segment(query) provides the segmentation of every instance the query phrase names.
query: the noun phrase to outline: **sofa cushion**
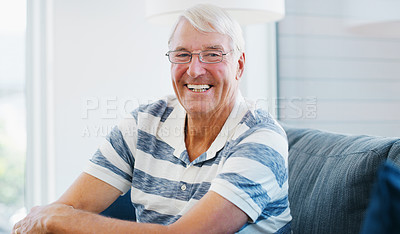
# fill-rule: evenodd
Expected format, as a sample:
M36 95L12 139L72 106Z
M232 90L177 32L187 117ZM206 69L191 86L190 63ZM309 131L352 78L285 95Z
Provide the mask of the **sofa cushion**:
M352 136L330 133L309 129L297 129L284 126L289 140L289 197L291 212L293 217L292 226L294 233L358 233L368 204L371 191L379 166L385 161L392 146L399 139L395 138L364 136Z

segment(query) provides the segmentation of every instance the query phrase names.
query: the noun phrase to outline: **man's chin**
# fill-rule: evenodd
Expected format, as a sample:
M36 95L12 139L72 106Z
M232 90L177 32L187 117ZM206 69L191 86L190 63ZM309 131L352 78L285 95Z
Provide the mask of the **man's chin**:
M194 116L201 117L209 117L209 116L211 113L212 108L210 104L208 103L203 102L199 105L193 105L193 103L190 104L192 105L186 105L185 108L187 113L191 116L196 117Z

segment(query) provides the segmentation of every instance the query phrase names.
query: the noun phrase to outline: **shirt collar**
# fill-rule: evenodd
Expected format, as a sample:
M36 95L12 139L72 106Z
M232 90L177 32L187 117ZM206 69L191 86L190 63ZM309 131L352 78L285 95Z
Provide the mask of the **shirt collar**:
M169 145L174 148L174 156L187 163L189 159L183 159L181 155L187 155L185 143L185 126L186 112L177 99L175 98L172 103L173 110L164 123L162 123L157 133L160 138ZM220 132L207 151L192 162L193 164L211 159L211 158L215 157L216 153L224 147L228 140L230 140L235 132L237 127L242 119L249 109L249 108L245 100L239 91L236 98L234 107L233 108Z
M174 157L180 158L182 153L186 148L184 139L185 133L185 126L186 112L179 102L176 97L168 101L168 105L172 105L173 110L167 118L161 125L157 133L158 137L160 138L169 145L174 148Z
M239 91L236 98L235 104L223 127L218 135L210 147L207 151L207 155L205 159L206 161L214 157L219 150L221 150L232 137L234 134L240 122L249 109L245 100Z

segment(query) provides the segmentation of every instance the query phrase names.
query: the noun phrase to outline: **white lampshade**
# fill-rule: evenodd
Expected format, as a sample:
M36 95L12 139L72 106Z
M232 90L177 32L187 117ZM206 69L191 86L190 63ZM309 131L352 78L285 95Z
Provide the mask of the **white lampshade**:
M237 20L241 25L271 22L277 21L283 18L285 14L285 9L284 0L146 0L146 17L149 21L149 22L161 24L167 24L171 25L182 11L197 4L205 4L203 3L212 4L221 7L227 10L231 16Z

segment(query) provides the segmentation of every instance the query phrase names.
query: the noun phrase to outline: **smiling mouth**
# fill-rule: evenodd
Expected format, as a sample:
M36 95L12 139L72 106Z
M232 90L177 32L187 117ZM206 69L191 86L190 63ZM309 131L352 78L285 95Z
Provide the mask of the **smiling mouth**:
M205 84L199 85L188 84L186 85L188 89L194 92L205 92L211 88L213 86L209 85L203 85Z

